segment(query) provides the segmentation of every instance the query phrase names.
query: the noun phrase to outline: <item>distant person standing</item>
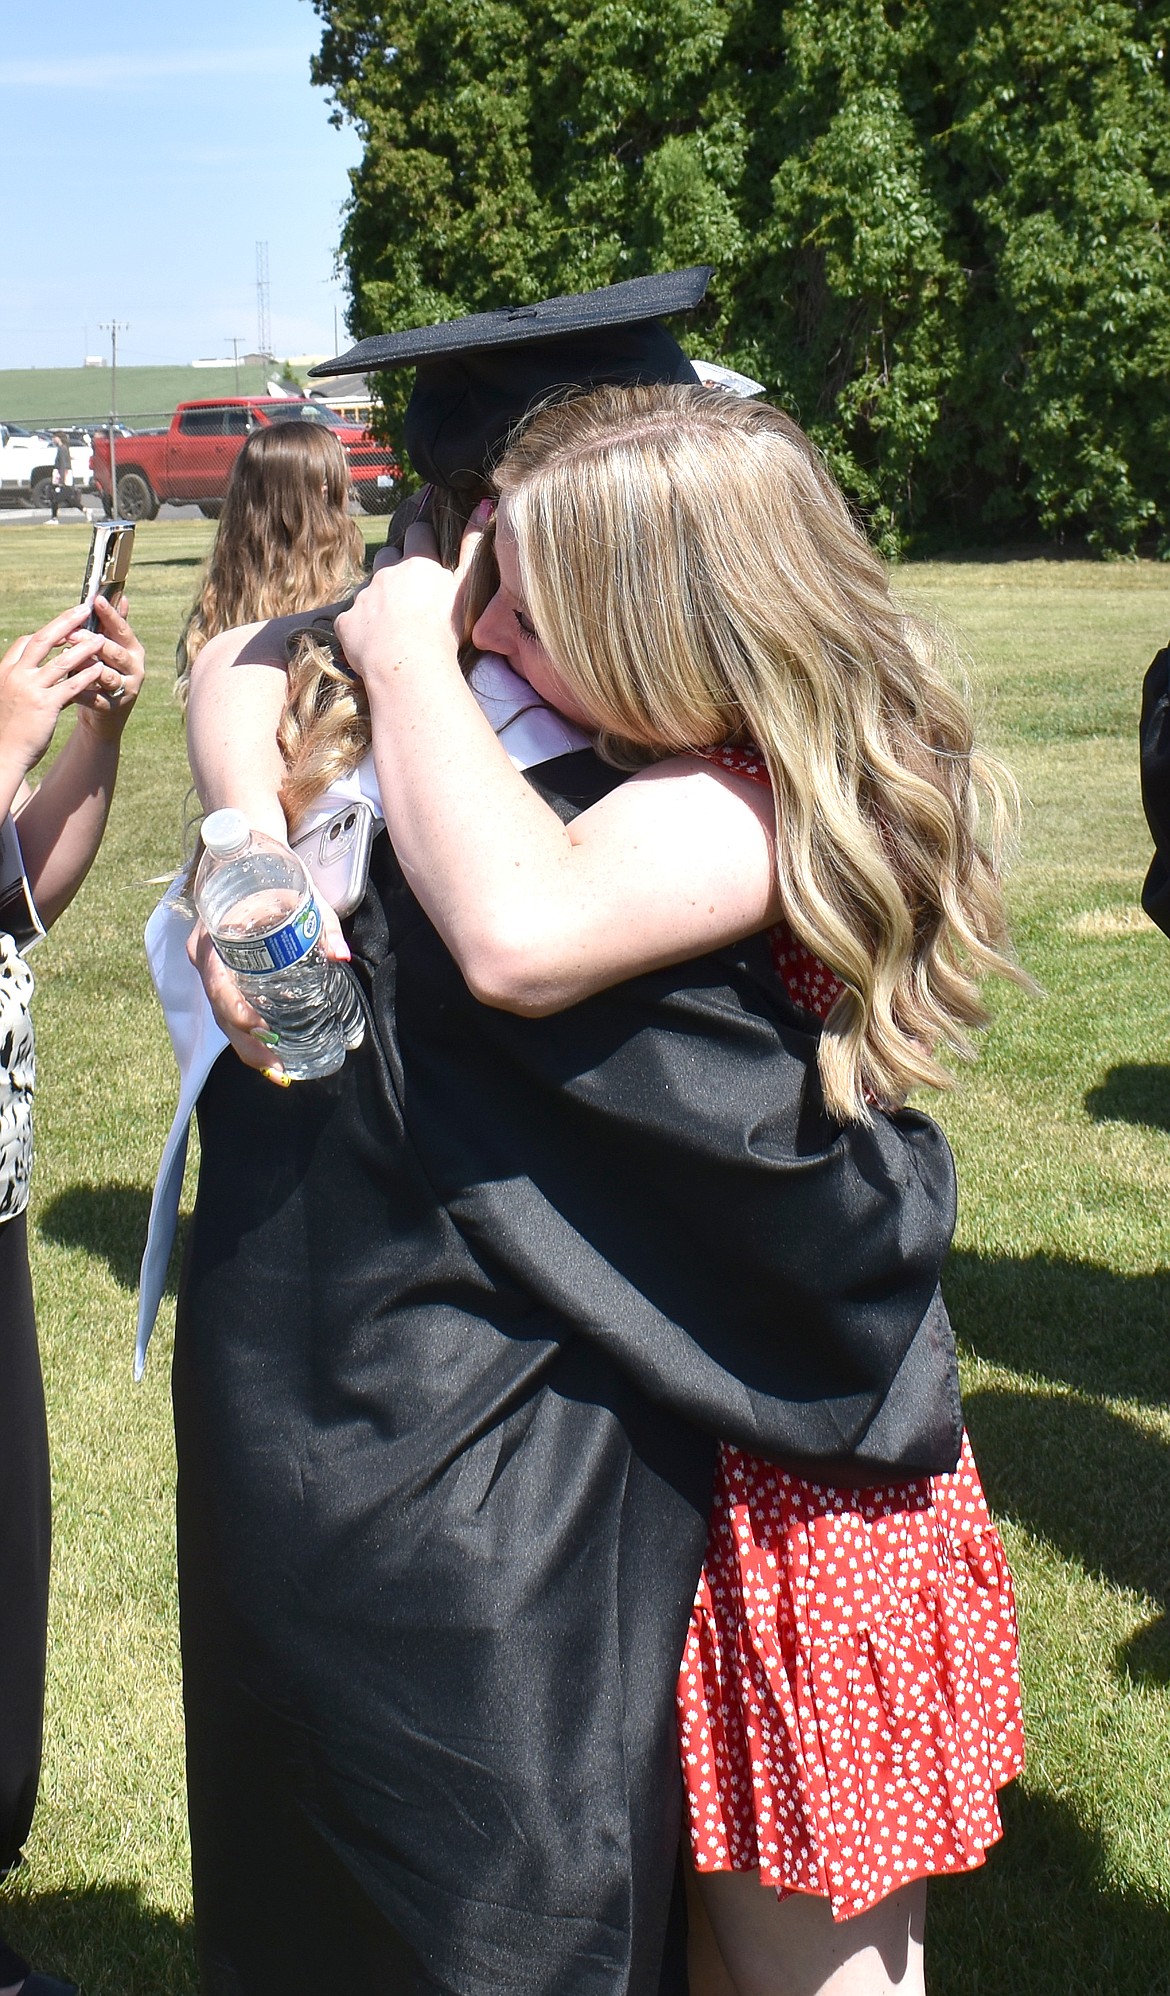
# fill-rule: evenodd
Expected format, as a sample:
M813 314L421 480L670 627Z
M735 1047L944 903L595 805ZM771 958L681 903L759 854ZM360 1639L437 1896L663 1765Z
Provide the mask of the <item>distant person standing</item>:
M64 434L59 431L54 433L56 448L52 477L51 506L51 519L44 524L59 525L59 508L62 500L81 511L85 516L85 508L75 483L70 450Z

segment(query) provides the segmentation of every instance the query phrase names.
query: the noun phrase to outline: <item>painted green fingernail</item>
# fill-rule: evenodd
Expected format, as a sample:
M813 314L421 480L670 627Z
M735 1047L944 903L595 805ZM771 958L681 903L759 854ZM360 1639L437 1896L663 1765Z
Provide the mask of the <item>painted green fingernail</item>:
M262 1044L271 1047L277 1047L280 1043L280 1036L277 1032L258 1029L253 1029L252 1037Z

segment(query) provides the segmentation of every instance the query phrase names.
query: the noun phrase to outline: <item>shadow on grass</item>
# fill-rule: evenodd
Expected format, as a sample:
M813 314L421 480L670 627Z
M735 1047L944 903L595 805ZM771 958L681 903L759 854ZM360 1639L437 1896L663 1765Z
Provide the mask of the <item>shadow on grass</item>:
M1001 1797L1006 1834L981 1871L965 1879L938 1881L931 1889L927 1934L927 1969L932 1996L1170 1996L1170 1911L1147 1899L1109 1884L1107 1854L1099 1837L1081 1823L1068 1803L1012 1788Z
M966 1396L968 1423L990 1503L996 1514L1009 1516L1105 1581L1170 1604L1170 1449L1109 1409L1063 1396L987 1390ZM1117 1657L1121 1668L1148 1681L1170 1682L1170 1648L1165 1641L1165 1616L1147 1625Z
M1136 1591L1170 1609L1170 1449L1134 1422L1091 1400L1051 1393L990 1389L965 1396L968 1421L991 1504L1111 1583ZM945 1285L957 1333L965 1345L985 1359L1086 1394L1163 1405L1170 1399L1170 1272L1128 1277L1094 1266L1047 1256L993 1260L960 1251L948 1261ZM1170 1623L1165 1612L1136 1634L1117 1656L1118 1668L1139 1682L1170 1684Z
M1170 1684L1170 1613L1164 1612L1136 1633L1120 1654L1119 1660L1128 1675L1135 1683L1153 1686Z
M34 1967L78 1982L82 1996L196 1996L197 1986L192 1925L147 1904L133 1887L110 1884L38 1897L0 1894L0 1925L11 1945L30 1959Z
M1170 1131L1170 1065L1128 1063L1111 1068L1102 1082L1087 1092L1084 1098L1085 1111L1098 1122L1121 1121L1152 1129Z
M962 1879L940 1881L932 1888L926 1957L933 1996L1122 1996L1170 1996L1170 1913L1139 1895L1109 1886L1106 1854L1099 1838L1080 1823L1068 1803L1012 1789L1002 1797L1006 1836L980 1872ZM9 1939L39 1966L79 1981L83 1996L195 1996L197 1987L191 1927L143 1903L140 1895L125 1886L105 1886L40 1898L0 1897L0 1920Z
M1081 1391L1163 1405L1170 1400L1170 1270L1128 1277L1098 1266L1046 1255L993 1259L962 1251L949 1256L944 1274L945 1293L958 1338L982 1357L1015 1370L1065 1383Z
M39 1230L45 1239L67 1247L80 1247L97 1258L104 1259L118 1285L131 1293L137 1290L152 1196L150 1189L130 1184L109 1183L100 1185L75 1184L46 1203L39 1213ZM166 1294L175 1295L187 1222L181 1215L168 1268Z

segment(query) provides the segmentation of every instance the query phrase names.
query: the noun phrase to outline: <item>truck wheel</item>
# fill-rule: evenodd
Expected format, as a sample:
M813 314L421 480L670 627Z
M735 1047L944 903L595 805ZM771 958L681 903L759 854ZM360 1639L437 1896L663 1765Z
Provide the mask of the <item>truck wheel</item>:
M145 476L137 472L132 471L119 475L117 483L117 505L119 517L129 521L152 519L156 516L159 504Z
M369 514L386 514L392 511L397 503L398 496L396 487L380 487L372 482L364 482L356 486L355 490L363 511Z
M223 503L221 500L207 500L198 503L201 514L208 519L217 519L221 516Z
M29 496L32 507L46 509L51 507L54 487L51 472L42 472L35 473Z

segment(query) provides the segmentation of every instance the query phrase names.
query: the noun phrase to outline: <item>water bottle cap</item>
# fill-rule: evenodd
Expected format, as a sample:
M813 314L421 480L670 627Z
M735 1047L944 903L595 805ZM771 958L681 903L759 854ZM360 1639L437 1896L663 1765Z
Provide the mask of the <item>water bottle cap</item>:
M202 838L205 848L217 857L229 857L243 850L251 839L251 830L246 814L235 808L223 808L205 817L202 826Z

